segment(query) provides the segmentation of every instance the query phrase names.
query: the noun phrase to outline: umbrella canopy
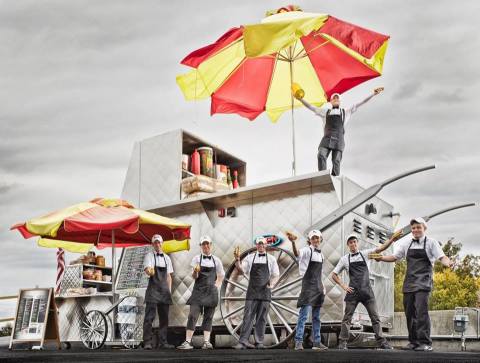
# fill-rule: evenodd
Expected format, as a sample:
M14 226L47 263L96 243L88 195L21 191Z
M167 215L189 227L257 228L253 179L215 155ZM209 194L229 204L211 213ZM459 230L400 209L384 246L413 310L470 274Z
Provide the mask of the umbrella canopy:
M166 250L171 243L182 248L174 250L188 249L188 241L190 237L190 225L135 208L127 202L119 199L106 199L98 198L89 202L77 204L25 222L14 225L11 229L16 229L26 238L37 236L41 237L38 242L39 246L62 248L71 252L85 252L94 246L100 249L107 247L112 247L112 233L114 233L115 247L124 247L144 245L149 244L152 236L159 233L163 238Z
M363 82L381 75L389 36L365 29L338 19L330 15L304 12L294 6L289 6L270 13L258 24L242 26L230 29L214 43L190 53L181 63L194 69L177 77L177 82L187 100L196 100L211 97L211 114L220 113L236 113L252 121L264 111L273 123L286 111L302 105L291 97L291 83L299 83L305 91L305 98L309 103L320 106L334 93L342 93Z

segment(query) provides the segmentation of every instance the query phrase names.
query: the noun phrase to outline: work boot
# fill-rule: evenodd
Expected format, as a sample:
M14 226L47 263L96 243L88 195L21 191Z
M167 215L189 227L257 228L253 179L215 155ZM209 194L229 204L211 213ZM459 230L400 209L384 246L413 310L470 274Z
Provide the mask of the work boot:
M263 343L256 343L255 346L256 349L265 349L265 347Z
M204 342L201 349L213 349L213 345L208 341L204 341Z
M401 349L406 350L415 350L416 347L418 347L418 344L412 343L410 343L408 344Z
M176 347L176 348L180 350L189 350L194 349L193 344L192 346L191 342L185 341L180 345Z
M295 342L295 348L293 349L298 350L302 350L304 349L303 344L301 341L299 342Z
M318 350L323 351L328 349L329 348L321 343L322 342L318 342L313 344L312 350Z
M393 348L389 343L385 341L386 342L381 343L379 347L379 349L386 350L392 350Z
M338 347L339 350L346 350L348 349L347 344L347 342L345 341L340 341Z
M432 346L424 344L421 344L415 348L414 351L424 351L428 352L433 351L433 350Z
M246 345L240 342L238 343L234 346L232 347L235 349L239 350L243 350L247 349Z
M152 350L152 344L150 343L145 343L144 346L144 350Z

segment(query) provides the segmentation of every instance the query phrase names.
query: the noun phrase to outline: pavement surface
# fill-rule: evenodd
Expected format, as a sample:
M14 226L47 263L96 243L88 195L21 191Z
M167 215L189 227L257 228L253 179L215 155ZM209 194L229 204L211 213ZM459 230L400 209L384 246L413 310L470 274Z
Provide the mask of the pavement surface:
M459 362L480 362L480 352L416 352L396 350L390 351L359 349L351 349L347 351L341 351L333 349L322 352L313 351L309 349L302 351L296 351L284 349L254 350L236 351L232 349L220 349L209 351L204 351L197 349L192 351L160 350L147 351L140 349L134 350L114 349L107 347L96 351L90 351L83 349L30 351L31 350L18 350L10 351L4 348L0 348L0 362L4 363L11 362L151 362L260 362L311 362L316 361L341 363L346 362L367 362L371 363L380 362Z

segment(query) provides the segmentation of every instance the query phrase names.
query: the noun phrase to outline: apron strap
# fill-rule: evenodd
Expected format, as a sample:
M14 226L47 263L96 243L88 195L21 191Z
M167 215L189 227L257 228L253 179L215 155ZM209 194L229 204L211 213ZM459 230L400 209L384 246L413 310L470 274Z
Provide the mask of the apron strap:
M426 250L426 246L427 238L426 235L424 239L424 244L423 249Z
M203 254L202 252L200 255L200 263L199 261L200 268L202 266Z
M362 258L364 262L364 263L368 265L362 253L359 251L359 253Z

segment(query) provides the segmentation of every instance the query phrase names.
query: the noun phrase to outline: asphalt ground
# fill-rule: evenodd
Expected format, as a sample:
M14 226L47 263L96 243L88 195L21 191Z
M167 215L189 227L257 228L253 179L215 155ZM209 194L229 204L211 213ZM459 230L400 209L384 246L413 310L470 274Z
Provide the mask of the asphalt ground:
M198 349L190 351L166 350L155 350L147 351L140 349L135 350L115 349L107 347L96 351L91 351L83 349L33 351L29 350L9 350L5 348L0 348L0 362L124 362L236 362L311 362L316 361L341 363L346 362L367 362L371 363L380 362L420 362L424 363L431 362L480 362L480 352L417 352L397 350L390 351L363 349L351 349L344 351L333 349L321 352L309 350L297 351L285 349L251 350L238 351L231 349L220 349L205 351Z

